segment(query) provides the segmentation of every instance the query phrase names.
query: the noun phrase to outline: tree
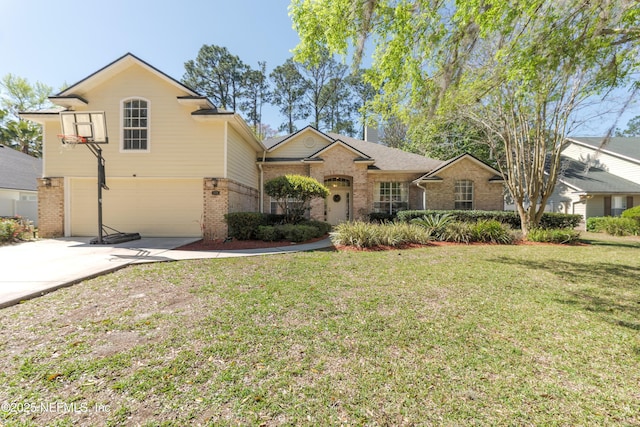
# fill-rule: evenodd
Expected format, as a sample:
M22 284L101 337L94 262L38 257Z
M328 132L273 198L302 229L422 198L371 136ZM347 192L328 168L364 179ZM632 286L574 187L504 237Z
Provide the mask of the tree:
M40 157L42 153L42 127L37 124L23 120L19 116L19 112L40 109L50 106L48 98L53 92L52 88L39 82L32 85L25 79L8 73L0 83L2 90L0 104L3 112L0 116L0 142L27 154Z
M306 76L307 84L307 88L305 96L311 109L312 126L320 130L320 125L333 96L334 92L345 76L348 69L345 65L338 63L331 55L325 54L317 61L307 61L301 64L300 68L302 74Z
M323 185L313 178L300 175L285 175L270 180L265 183L265 193L275 199L285 215L285 222L295 224L299 222L304 218L304 214L310 209L309 203L312 199L319 198L326 198L329 194L329 190Z
M243 79L249 67L241 61L239 57L230 53L227 48L214 45L203 45L199 51L196 60L190 60L185 63L185 73L183 77L183 83L201 92L212 99L216 106L233 111L237 110L239 100L243 93Z
M258 62L259 69L248 69L243 76L243 82L244 90L243 95L243 100L240 104L240 109L246 113L256 135L259 139L263 139L265 135L261 134L262 112L263 104L269 100L269 86L266 74L266 62Z
M309 112L309 108L304 102L304 95L307 89L307 82L301 74L295 62L290 58L283 64L275 68L270 75L270 79L274 84L274 88L271 95L271 101L278 107L281 114L286 117L286 122L280 125L280 129L290 134L296 131L295 121L308 118Z
M403 149L436 159L445 160L453 158L466 153L470 154L486 163L496 166L495 160L496 154L493 150L498 149L491 142L491 138L482 126L475 122L464 117L454 119L432 120L428 122L420 120L418 124L411 127L410 131L406 138Z
M468 0L463 2L429 1L382 2L374 0L293 0L290 11L301 40L295 52L299 60L318 61L327 51L345 55L354 46L354 63L358 63L368 38L373 37L376 49L369 81L381 91L374 102L381 114L396 114L426 120L457 115L473 121L484 129L495 152L504 153L497 162L521 218L523 235L538 224L547 201L553 191L560 169L560 153L566 137L579 123L576 113L592 98L605 99L612 89L623 84L638 65L638 39L640 35L640 10L634 2L623 0L606 0L597 2L541 0Z
M640 116L636 116L628 121L626 129L623 131L617 130L616 136L627 137L640 137Z
M329 131L355 137L356 132L355 128L355 124L352 118L353 112L357 110L353 102L352 89L350 79L346 78L332 78L325 87L324 93L327 97L326 106L320 120L324 124L323 128Z
M377 125L377 123L373 123L370 119L369 103L376 97L376 90L371 83L367 81L366 76L367 70L362 69L358 69L357 72L353 73L347 78L352 89L353 103L353 109L359 111L360 115L360 119L359 121L361 126L360 133L360 138L365 139L365 128L369 125Z

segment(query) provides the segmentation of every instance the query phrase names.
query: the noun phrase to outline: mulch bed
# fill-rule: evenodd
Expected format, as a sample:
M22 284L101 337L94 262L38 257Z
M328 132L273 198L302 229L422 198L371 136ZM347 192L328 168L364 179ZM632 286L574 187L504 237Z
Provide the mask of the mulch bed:
M234 250L256 249L288 246L292 246L301 244L310 243L325 239L328 236L324 236L300 243L296 243L287 241L280 241L268 242L260 240L238 240L234 238L229 241L226 241L222 239L214 240L202 240L177 248L177 250L196 251Z
M314 242L327 238L326 234L325 236L300 243L284 241L267 242L260 240L241 240L233 239L229 241L220 240L202 240L177 248L177 250L196 251L237 250L255 249L280 247ZM379 246L368 248L359 248L354 246L334 245L334 248L339 251L378 251L401 250L412 249L435 246L457 246L461 245L474 246L493 246L496 244L475 242L470 244L434 241L427 244L408 244L395 247L389 246ZM536 242L524 241L518 241L513 245L548 246L566 246L566 244L560 244ZM576 242L570 246L587 246L590 244L583 242Z

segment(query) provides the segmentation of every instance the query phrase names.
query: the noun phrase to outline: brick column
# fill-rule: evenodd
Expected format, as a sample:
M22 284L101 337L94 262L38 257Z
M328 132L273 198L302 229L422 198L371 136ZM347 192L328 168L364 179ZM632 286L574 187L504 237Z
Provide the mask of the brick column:
M46 178L38 179L38 234L40 238L54 238L64 236L64 179L60 177Z

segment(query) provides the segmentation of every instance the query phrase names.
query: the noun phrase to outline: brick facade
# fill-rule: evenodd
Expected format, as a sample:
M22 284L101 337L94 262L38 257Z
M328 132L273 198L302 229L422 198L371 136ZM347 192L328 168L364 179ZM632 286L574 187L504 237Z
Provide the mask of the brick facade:
M426 209L435 209L450 210L455 208L455 181L463 179L473 181L473 208L477 210L504 210L504 192L502 182L490 182L489 180L495 176L495 174L477 163L469 159L463 159L449 167L436 174L442 181L428 182L425 185L427 190L426 203Z
M54 238L64 236L64 178L57 177L47 178L38 179L38 234L40 238Z
M202 230L204 240L214 240L228 237L228 227L224 217L225 213L242 212L255 212L259 211L258 200L259 202L259 190L249 187L232 180L216 178L205 178L203 181L203 207Z

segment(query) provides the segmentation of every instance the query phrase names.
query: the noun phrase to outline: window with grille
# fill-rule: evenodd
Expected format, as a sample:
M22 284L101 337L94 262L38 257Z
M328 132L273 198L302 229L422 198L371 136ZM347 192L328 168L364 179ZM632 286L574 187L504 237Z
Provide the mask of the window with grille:
M454 208L457 210L473 210L473 181L467 180L460 180L455 182L455 204Z
M148 120L149 112L148 101L141 99L130 99L123 102L122 145L123 150L132 151L147 151L149 146L148 136L149 126Z
M404 182L380 182L376 184L374 198L374 212L381 213L387 213L393 215L399 211L408 209L408 183Z

